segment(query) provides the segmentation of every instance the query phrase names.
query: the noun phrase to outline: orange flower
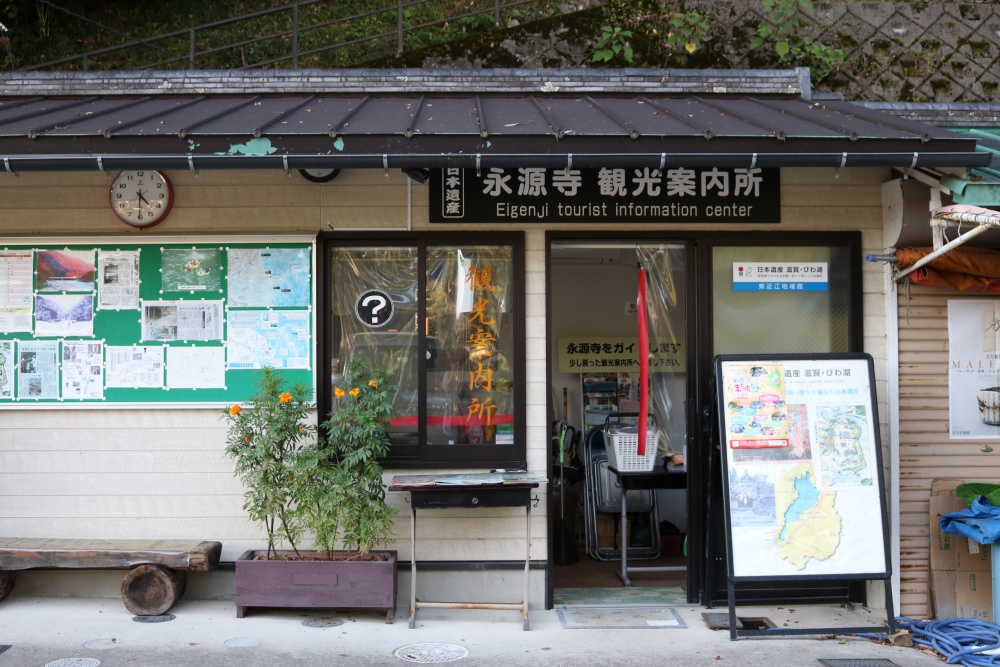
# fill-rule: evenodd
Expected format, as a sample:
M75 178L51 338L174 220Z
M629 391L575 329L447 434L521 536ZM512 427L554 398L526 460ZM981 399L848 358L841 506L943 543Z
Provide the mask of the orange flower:
M346 392L339 388L335 388L335 395L338 397L342 397L346 395Z
M279 398L280 402L285 403L290 403L292 399L292 395L291 394L286 392L279 395Z
M377 387L377 383L373 380L370 380L368 384L373 387Z
M238 405L233 405L230 409L229 411L231 415L236 415L240 413L242 408Z
M349 392L351 396L356 396L359 394L360 390L359 388L354 388Z
M305 432L305 428L300 427L300 433L301 433Z

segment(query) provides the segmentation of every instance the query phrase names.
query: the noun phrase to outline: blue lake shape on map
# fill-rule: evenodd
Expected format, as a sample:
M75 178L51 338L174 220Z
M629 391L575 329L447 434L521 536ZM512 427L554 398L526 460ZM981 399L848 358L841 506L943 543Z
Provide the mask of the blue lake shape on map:
M809 475L805 475L794 480L794 488L798 492L798 496L791 504L786 511L784 517L784 526L779 536L779 540L784 540L789 525L798 520L803 512L816 506L820 496L820 491L810 482Z
M230 307L303 307L311 304L310 253L309 248L229 248L228 253L227 281Z

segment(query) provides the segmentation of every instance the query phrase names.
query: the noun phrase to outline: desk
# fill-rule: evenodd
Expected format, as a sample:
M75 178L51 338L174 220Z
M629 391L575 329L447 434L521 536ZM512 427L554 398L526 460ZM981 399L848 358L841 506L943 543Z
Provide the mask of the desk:
M528 593L530 554L530 528L531 490L539 487L539 482L509 482L502 484L408 484L404 482L389 484L389 491L409 491L411 495L411 601L409 621L409 628L415 628L415 616L417 608L521 610L523 617L523 630L529 630L528 611ZM521 603L494 603L484 602L468 603L416 601L416 509L504 507L526 507L526 544L523 599Z
M686 488L686 472L651 473L645 472L620 472L616 468L609 466L608 470L615 474L621 487L621 569L615 571L626 587L631 587L631 582L628 576L628 572L683 572L687 570L687 566L641 567L629 567L627 563L627 544L628 540L627 521L627 508L626 495L630 487L636 490L681 489Z

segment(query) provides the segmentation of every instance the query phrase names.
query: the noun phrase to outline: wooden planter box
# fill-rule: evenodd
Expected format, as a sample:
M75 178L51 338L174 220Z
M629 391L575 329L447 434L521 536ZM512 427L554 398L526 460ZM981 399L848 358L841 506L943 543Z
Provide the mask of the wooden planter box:
M396 605L396 585L397 551L371 552L387 556L386 561L299 561L253 560L264 552L251 550L242 554L236 561L236 594L237 618L243 618L248 607L337 608L381 608L386 610L386 623L392 622ZM301 555L310 555L318 552L299 550Z

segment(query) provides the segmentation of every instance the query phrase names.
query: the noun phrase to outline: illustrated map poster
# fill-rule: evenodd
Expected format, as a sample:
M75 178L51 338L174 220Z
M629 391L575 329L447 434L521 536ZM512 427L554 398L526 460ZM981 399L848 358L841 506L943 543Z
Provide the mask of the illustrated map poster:
M311 338L309 332L309 313L305 311L265 311L248 310L229 312L227 348L228 369L258 369L266 365L276 369L308 369L310 365Z
M1000 439L1000 300L948 300L949 359L949 413L950 439Z
M228 253L228 265L227 274L229 307L306 307L311 303L310 250L305 248L229 248Z
M876 414L874 410L867 358L758 361L721 361L721 426L725 434L725 492L728 497L734 577L780 577L802 575L835 575L882 574L888 570L882 543L884 514L880 481Z

